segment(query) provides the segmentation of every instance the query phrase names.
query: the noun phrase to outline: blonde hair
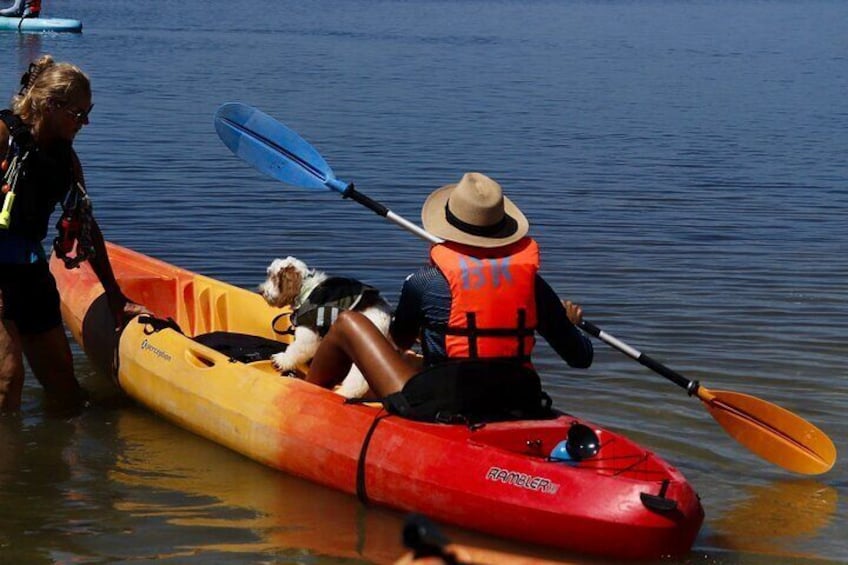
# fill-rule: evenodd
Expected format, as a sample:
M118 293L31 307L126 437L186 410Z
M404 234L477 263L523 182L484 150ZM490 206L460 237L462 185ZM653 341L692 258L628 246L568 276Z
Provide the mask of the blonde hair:
M21 77L21 89L17 95L12 98L12 110L26 123L33 127L38 126L46 111L52 107L66 105L75 98L83 96L91 97L91 88L88 76L78 67L72 64L63 62L57 62L49 55L43 55L29 66L28 70Z

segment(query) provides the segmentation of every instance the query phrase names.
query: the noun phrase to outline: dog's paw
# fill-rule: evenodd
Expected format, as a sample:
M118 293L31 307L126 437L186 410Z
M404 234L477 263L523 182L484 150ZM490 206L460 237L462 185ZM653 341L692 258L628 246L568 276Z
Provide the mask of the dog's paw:
M273 355L270 358L274 366L283 373L294 373L297 364L295 360L284 351Z
M348 399L361 398L365 396L369 391L369 386L366 380L357 367L354 365L341 384L335 388L334 392Z

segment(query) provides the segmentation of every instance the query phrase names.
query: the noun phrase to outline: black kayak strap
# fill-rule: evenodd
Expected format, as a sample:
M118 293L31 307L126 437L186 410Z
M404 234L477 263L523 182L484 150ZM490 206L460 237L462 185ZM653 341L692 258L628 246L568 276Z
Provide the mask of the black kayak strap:
M357 463L356 490L357 498L364 504L368 505L368 499L366 487L365 473L366 469L366 457L368 448L374 432L377 426L381 420L392 415L389 413L381 413L376 416L372 422L370 427L363 441L359 456Z
M150 335L167 328L173 329L179 333L184 333L174 319L170 317L166 319L158 318L152 315L143 314L137 317L138 322L145 326L144 331L145 335Z

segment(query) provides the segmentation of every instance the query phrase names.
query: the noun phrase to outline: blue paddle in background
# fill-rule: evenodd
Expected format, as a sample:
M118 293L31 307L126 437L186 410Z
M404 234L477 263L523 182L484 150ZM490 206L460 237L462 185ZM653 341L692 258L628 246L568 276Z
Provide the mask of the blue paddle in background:
M683 388L692 396L699 398L712 416L731 437L762 458L791 471L810 475L825 473L835 464L836 450L832 440L817 427L789 411L756 397L731 391L711 390L687 378L604 331L585 319L580 325L583 330ZM388 208L357 191L352 184L338 180L322 156L298 134L261 111L241 103L228 103L219 108L215 116L216 131L223 142L234 154L272 178L294 186L316 190L332 190L363 205L431 243L442 243L441 239L392 212Z
M332 190L365 206L380 216L392 221L422 238L433 243L440 243L441 239L431 234L356 190L353 184L344 182L336 178L331 168L317 151L297 133L259 110L241 103L228 103L219 108L215 116L215 128L222 141L234 154L272 178L294 186L315 190Z

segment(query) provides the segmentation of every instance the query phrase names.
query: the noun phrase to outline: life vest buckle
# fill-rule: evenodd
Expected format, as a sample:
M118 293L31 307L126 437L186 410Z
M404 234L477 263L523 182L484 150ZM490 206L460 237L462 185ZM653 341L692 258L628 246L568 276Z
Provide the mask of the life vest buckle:
M91 226L93 219L91 202L82 184L77 182L75 187L71 189L62 205L63 212L56 226L58 233L53 242L54 253L64 262L66 268L76 268L82 263L95 255L95 250L91 238ZM76 255L70 255L76 243Z

